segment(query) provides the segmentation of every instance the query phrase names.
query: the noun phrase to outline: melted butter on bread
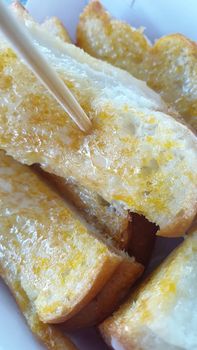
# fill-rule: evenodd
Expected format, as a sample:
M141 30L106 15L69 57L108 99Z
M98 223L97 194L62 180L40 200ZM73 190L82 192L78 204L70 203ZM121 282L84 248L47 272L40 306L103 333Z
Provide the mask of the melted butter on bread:
M34 24L28 21L28 28L35 43L57 71L77 98L87 114L92 119L93 127L89 135L83 134L70 120L60 107L22 62L13 55L6 42L1 41L2 77L11 77L12 88L7 89L1 88L1 103L3 112L1 116L0 145L11 155L26 164L40 163L44 169L62 177L74 176L77 182L97 193L108 202L143 215L149 220L160 227L159 235L171 235L182 234L190 224L196 212L196 202L197 192L196 185L197 143L194 134L183 124L171 116L166 105L157 94L147 87L145 83L134 78L126 72L90 57L78 48L53 38Z

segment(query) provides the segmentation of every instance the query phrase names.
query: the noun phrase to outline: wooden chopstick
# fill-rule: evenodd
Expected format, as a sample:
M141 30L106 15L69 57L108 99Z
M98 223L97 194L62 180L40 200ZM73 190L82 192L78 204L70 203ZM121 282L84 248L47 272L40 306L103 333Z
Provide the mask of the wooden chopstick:
M26 62L34 73L41 81L50 92L53 96L78 126L81 130L86 132L90 130L91 126L91 122L71 92L60 78L54 69L51 67L43 56L33 44L30 37L27 32L26 28L20 23L16 19L11 13L8 7L0 0L0 28L4 34L10 41L17 52Z

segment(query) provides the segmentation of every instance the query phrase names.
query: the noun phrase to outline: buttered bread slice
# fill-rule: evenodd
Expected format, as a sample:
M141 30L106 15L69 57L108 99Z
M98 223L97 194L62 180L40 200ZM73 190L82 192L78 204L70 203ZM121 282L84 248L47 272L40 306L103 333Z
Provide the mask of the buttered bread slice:
M17 57L2 37L0 49L1 83L0 146L11 155L20 161L27 164L39 163L47 171L65 178L74 177L79 184L96 193L113 206L141 214L160 228L158 234L169 236L181 235L189 226L196 212L196 173L197 165L196 138L190 130L171 116L167 108L158 95L148 88L145 83L137 80L127 73L106 63L90 57L80 49L48 35L46 31L28 20L28 28L35 43L72 91L79 101L86 112L92 120L93 127L89 135L85 135L77 128L45 89L23 63Z
M197 131L197 44L181 34L173 34L167 35L158 39L153 46L149 42L143 32L144 28L135 28L120 20L112 18L108 12L103 7L100 2L96 0L89 3L81 14L77 29L77 45L93 56L104 60L126 70L137 78L146 81L149 87L159 93L166 102L171 104L190 125Z
M74 217L61 199L30 169L16 162L1 151L0 156L0 195L1 199L0 206L0 223L1 227L0 244L0 263L2 274L9 274L11 279L20 281L21 286L28 298L32 302L39 317L44 322L61 322L71 317L91 301L99 292L107 282L121 263L123 259L123 255L118 254L92 234Z
M197 348L197 334L196 330L197 320L197 232L195 229L185 240L157 269L138 289L130 298L114 315L105 321L100 327L100 329L107 343L115 350L167 350L179 350L177 349L191 350Z

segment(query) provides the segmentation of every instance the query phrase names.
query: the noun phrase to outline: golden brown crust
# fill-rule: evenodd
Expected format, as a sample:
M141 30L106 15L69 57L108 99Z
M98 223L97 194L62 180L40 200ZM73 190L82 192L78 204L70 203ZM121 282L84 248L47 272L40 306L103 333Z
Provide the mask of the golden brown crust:
M185 233L190 227L192 224L192 223L196 216L197 209L197 205L195 202L193 206L194 207L190 207L190 216L183 216L181 212L180 215L178 215L173 225L166 226L163 230L159 230L157 233L158 236L171 237L179 237ZM182 232L182 234L179 233Z
M107 283L99 294L84 308L77 314L72 318L67 321L63 326L64 329L69 330L93 326L99 323L112 313L126 295L133 284L141 275L144 269L142 265L137 263L133 259L133 262L129 257L124 259L124 260Z
M70 309L70 312L66 314L51 320L52 319L45 319L47 318L42 319L41 314L39 318L45 322L55 324L62 323L68 320L79 313L84 307L90 303L91 303L92 299L96 298L98 294L102 291L108 281L119 266L121 264L121 260L123 260L124 259L120 257L117 259L106 259L106 260L107 261L103 262L103 265L101 270L97 275L95 279L92 275L92 285L88 285L87 287L84 287L85 290L88 289L88 292L83 294L85 294L83 298L74 308ZM99 260L99 256L94 258ZM80 281L80 273L78 277ZM88 245L86 249L88 250Z

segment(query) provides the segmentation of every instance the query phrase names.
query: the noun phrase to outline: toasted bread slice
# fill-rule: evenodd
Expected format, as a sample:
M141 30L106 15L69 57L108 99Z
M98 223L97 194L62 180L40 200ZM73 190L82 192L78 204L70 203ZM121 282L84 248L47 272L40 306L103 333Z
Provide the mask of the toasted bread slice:
M70 330L87 327L93 326L98 324L102 321L114 311L123 299L128 292L131 287L134 283L141 275L143 271L143 266L136 263L133 258L133 262L128 256L120 265L111 278L98 295L85 307L77 314L72 318L65 322L63 326L65 330Z
M197 320L197 230L192 233L185 240L147 280L142 285L122 307L111 317L101 324L100 329L107 343L115 349L127 350L134 349L146 350L185 349L197 349L197 334L196 330Z
M56 326L45 324L40 321L37 313L33 304L27 296L22 286L21 287L21 282L16 275L10 274L10 272L7 268L3 270L1 268L1 261L0 264L0 275L8 286L12 293L21 311L25 318L28 325L32 332L43 345L49 350L78 350L73 344Z
M93 127L88 136L83 133L71 122L68 116L24 64L16 56L6 41L1 40L0 50L1 64L1 83L0 146L16 159L27 164L39 163L47 171L65 178L74 177L79 184L97 193L110 204L144 215L148 220L160 227L158 234L168 236L182 235L191 223L196 212L196 204L197 190L196 185L197 141L193 132L169 114L168 108L158 95L146 86L144 82L137 80L126 72L101 61L94 59L75 46L68 44L49 35L33 23L28 22L28 28L31 32L41 51L58 72L77 98L86 112L92 119Z
M104 60L126 70L137 78L147 81L147 84L156 91L161 94L165 101L173 106L196 131L197 129L197 44L180 34L174 34L166 36L158 40L152 48L141 30L137 30L129 25L119 20L112 19L102 6L99 1L94 1L89 3L80 17L77 29L77 44L87 52L93 56Z
M1 163L0 183L1 209L1 215L0 219L1 227L0 247L1 251L0 260L2 270L7 269L14 279L16 275L29 299L34 303L37 314L43 322L61 322L72 316L85 306L97 295L113 274L123 260L123 253L117 253L94 235L88 232L86 228L73 216L61 198L42 182L40 178L29 169L16 162L1 151L0 155Z
M144 79L145 73L143 64L146 56L150 49L151 45L143 33L143 28L138 28L140 29L133 28L128 24L115 19L112 19L109 13L105 11L105 10L99 1L91 1L85 8L83 12L80 16L80 19L77 28L77 45L85 50L86 52L95 57L106 61L118 67L125 69L134 76L139 79Z

